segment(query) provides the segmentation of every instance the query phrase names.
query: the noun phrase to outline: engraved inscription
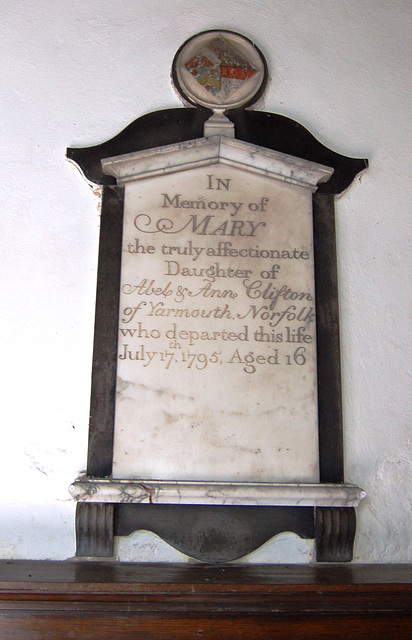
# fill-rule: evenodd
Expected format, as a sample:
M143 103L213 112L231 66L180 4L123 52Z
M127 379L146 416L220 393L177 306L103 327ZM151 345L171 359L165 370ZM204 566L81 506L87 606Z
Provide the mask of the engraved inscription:
M172 479L276 481L317 481L318 468L317 450L316 353L311 203L311 192L270 178L219 165L205 169L200 168L127 185L126 194L119 323L118 378L113 476Z

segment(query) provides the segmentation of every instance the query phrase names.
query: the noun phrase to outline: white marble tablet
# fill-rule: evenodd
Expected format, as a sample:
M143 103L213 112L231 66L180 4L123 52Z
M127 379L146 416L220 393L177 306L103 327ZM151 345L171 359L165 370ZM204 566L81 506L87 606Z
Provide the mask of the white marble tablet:
M312 231L312 195L317 183L330 177L333 169L228 138L216 136L104 160L103 169L125 187L125 202L121 283L113 477L117 479L218 482L315 483L319 481L314 271Z

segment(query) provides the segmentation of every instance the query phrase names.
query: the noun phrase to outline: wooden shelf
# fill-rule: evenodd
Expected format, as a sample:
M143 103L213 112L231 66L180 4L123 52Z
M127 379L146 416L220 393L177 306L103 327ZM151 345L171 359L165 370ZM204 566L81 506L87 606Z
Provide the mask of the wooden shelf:
M327 639L334 638L387 638L388 632L396 633L395 639L412 637L412 565L356 565L340 564L306 565L213 565L139 564L86 561L5 561L0 561L0 637L4 640L56 640L60 638L71 638L85 640L128 639L161 640L212 639L263 640L277 638Z

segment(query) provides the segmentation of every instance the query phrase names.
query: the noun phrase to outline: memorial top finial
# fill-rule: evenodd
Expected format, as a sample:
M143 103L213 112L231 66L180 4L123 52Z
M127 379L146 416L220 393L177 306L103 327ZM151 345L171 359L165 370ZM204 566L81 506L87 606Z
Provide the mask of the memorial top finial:
M172 77L174 85L181 98L186 102L207 108L220 113L226 110L249 106L257 101L263 92L267 81L267 66L263 55L255 45L245 37L235 32L219 30L213 30L200 33L192 37L183 44L175 55L172 67Z

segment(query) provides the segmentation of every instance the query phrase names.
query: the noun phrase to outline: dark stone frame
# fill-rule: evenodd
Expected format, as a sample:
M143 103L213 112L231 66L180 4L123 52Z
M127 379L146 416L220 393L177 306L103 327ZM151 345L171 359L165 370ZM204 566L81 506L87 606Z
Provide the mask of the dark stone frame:
M176 505L139 505L78 503L76 515L77 556L113 556L114 535L125 535L142 528L156 532L181 551L207 562L227 562L251 552L277 533L291 531L304 538L315 538L317 562L346 562L351 560L356 525L354 508L306 507L271 507ZM192 139L203 137L203 125L212 113L204 108L179 108L154 112L139 118L111 140L99 145L82 149L68 148L67 157L77 163L89 181L103 186L97 284L87 475L90 479L111 477L112 467L114 422L123 205L123 190L115 186L115 179L102 173L101 159ZM333 167L334 173L328 182L321 184L313 197L314 246L317 332L318 392L320 475L321 483L343 483L343 450L338 297L334 205L334 196L347 188L358 174L368 166L368 160L345 157L327 148L299 123L278 114L250 111L243 108L226 113L235 126L237 139Z

